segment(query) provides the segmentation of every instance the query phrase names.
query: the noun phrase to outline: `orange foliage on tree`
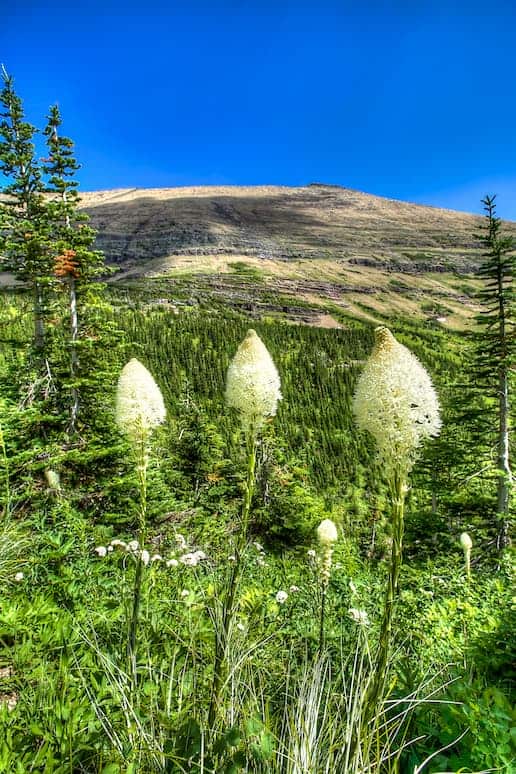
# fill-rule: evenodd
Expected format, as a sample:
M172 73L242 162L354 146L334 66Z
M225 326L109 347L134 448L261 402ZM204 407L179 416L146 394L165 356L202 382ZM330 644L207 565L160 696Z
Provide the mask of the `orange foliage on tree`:
M79 274L79 265L75 257L77 252L71 249L67 249L61 254L57 256L54 261L54 272L56 277L63 278L78 278Z

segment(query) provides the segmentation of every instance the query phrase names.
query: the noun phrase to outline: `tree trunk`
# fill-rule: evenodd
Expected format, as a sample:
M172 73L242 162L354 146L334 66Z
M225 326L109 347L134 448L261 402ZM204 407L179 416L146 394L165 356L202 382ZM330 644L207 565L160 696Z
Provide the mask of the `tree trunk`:
M512 476L510 468L509 451L509 400L508 377L507 369L503 368L500 372L499 379L499 426L498 449L498 467L499 473L498 486L497 510L499 521L497 546L500 551L508 545L509 513L510 494L512 482Z
M34 347L39 354L43 353L45 345L44 303L43 290L40 281L35 281L34 286Z
M78 326L77 299L75 280L73 276L69 276L70 310L71 340L70 365L70 369L72 380L76 379L78 372L78 356L77 352ZM71 407L70 434L75 432L79 406L79 393L75 383L72 387L72 405Z

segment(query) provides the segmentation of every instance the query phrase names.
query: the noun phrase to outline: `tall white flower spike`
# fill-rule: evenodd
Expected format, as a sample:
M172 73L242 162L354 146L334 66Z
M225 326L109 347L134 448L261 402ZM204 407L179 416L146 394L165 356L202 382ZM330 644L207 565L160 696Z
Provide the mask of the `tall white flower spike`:
M239 412L243 428L247 430L251 428L259 429L267 418L276 415L278 401L281 399L281 386L279 374L273 361L267 349L255 331L250 329L237 351L228 368L226 384L226 402L228 406L236 408Z
M162 395L150 372L137 359L133 358L123 368L118 381L115 416L118 427L133 441L145 441L155 427L164 422L166 415L166 411Z
M438 435L441 425L438 400L429 375L418 359L404 346L398 342L387 327L376 328L374 348L358 381L353 401L353 411L358 426L372 435L376 441L378 456L387 469L398 468L408 473L414 461L417 449L426 438Z

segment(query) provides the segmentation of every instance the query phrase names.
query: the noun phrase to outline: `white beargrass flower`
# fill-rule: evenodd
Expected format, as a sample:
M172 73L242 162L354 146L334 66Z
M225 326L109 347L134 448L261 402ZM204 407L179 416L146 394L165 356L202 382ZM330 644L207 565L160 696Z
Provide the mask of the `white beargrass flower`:
M179 563L177 559L173 558L170 559L166 561L166 565L168 568L173 567L177 567Z
M133 553L137 551L139 547L139 541L135 539L130 541L127 543L126 548L127 552L129 552Z
M116 422L121 431L129 437L132 442L138 442L145 441L153 429L165 421L166 411L162 395L150 372L134 357L123 368L118 381L116 400L116 410L115 414Z
M324 519L320 524L317 529L317 536L319 541L321 545L330 545L338 540L338 533L337 528L334 522L330 519Z
M61 487L60 478L59 473L52 469L47 469L44 474L49 489L56 491L60 491Z
M21 582L24 578L24 573L20 571L15 574L14 579L17 582Z
M242 425L244 430L259 429L267 418L276 415L278 401L281 399L281 386L279 374L273 361L267 349L255 331L250 329L237 351L228 368L226 384L226 402L228 406L235 408L239 411Z
M140 552L140 559L142 563L146 566L149 564L150 560L150 554L148 550L144 549Z
M288 598L288 593L282 590L281 590L276 593L276 594L275 598L277 603L281 605L285 603Z
M150 559L151 563L162 561L162 556L159 554L153 554Z
M400 467L407 472L412 466L417 449L426 438L438 435L441 425L438 400L429 375L416 356L396 340L388 328L381 326L375 330L375 346L358 381L353 401L353 411L358 426L372 435L375 439L379 458L387 468Z
M369 625L369 619L366 611L354 608L350 608L348 611L349 616L357 623L361 625Z
M123 541L119 539L113 539L110 545L114 548L119 548L122 550L126 550L127 548L127 544Z
M335 523L330 519L326 519L322 521L317 529L317 536L320 544L322 553L320 571L323 587L326 588L330 580L332 563L333 545L338 539L338 532Z
M471 538L469 534L465 532L463 532L460 536L460 543L464 552L470 552L472 548L473 543Z
M104 546L98 546L94 549L98 556L102 558L106 556L107 554L107 548Z

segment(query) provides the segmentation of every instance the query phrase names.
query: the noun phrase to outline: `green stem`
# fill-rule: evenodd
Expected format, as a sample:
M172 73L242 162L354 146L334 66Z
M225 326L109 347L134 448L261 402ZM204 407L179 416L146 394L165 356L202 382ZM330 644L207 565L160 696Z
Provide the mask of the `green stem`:
M144 547L146 535L147 489L147 471L148 457L145 439L142 433L137 448L137 469L140 499L138 519L139 526L138 537L139 552L136 559L136 567L133 591L132 606L127 646L127 654L129 666L129 672L131 676L134 689L137 684L137 634L141 602L143 573L143 563L141 557L141 552Z
M323 651L324 641L324 624L325 614L326 600L327 584L323 583L322 590L322 594L320 612L319 642L319 652L321 655Z
M385 600L378 647L373 668L373 677L366 692L362 717L362 728L365 728L374 716L378 705L382 699L387 675L387 668L391 645L393 612L398 592L399 577L402 563L402 550L404 527L404 508L405 502L406 480L404 476L398 472L394 475L392 491L392 541L391 558L385 596Z
M7 454L2 427L0 425L0 448L4 470L5 486L5 508L4 512L5 520L9 519L10 509L10 492L9 471Z
M230 628L233 619L236 590L242 567L242 561L247 543L249 528L251 505L255 487L257 435L256 428L252 428L247 438L248 452L248 462L244 497L241 518L241 527L235 552L235 558L228 581L222 609L222 618L219 630L215 629L214 670L208 719L208 724L211 728L215 721L220 702L222 687L225 681L227 672L227 646Z

